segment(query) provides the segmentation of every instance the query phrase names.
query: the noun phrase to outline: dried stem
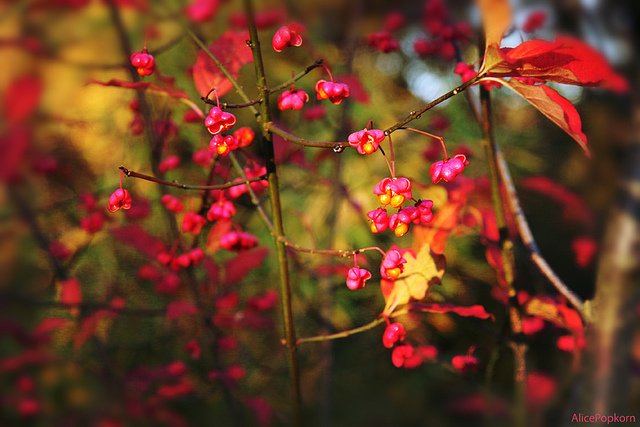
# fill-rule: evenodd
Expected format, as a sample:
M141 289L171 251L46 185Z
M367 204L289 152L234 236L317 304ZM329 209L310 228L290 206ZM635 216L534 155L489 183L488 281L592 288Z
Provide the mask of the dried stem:
M118 167L128 177L137 178L156 183L160 185L173 187L185 190L221 190L243 185L247 182L249 183L262 181L267 179L267 175L262 175L258 177L249 179L245 179L242 181L232 181L221 184L211 185L201 185L183 184L176 181L169 181L157 178L153 176L140 173L130 170L123 166Z
M349 147L349 143L345 141L334 142L332 141L309 141L300 137L291 134L280 128L272 122L267 122L264 126L265 130L281 137L285 140L303 146L321 148L330 148L338 153L343 151L347 147Z

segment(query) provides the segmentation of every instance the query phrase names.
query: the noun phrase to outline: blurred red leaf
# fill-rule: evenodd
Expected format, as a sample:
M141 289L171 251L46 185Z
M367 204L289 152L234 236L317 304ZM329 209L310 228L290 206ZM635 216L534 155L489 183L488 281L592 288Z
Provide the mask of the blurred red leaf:
M111 234L119 241L132 247L148 257L153 258L164 248L164 243L159 239L151 235L138 225L127 225L111 229Z
M353 74L345 75L336 78L336 81L347 84L350 89L350 94L351 98L360 103L364 104L368 104L370 99L369 96L360 79L357 75Z
M575 140L583 149L588 155L587 138L582 131L581 119L575 107L566 99L553 89L545 85L530 85L522 83L512 78L510 81L501 80L501 82L521 96Z
M9 125L15 125L22 122L30 116L36 109L40 101L43 89L43 85L39 77L31 75L25 75L17 78L10 83L5 94L3 102L3 109L5 117Z
M482 305L462 306L458 306L451 304L427 303L414 303L410 305L412 310L418 310L423 312L436 313L453 313L465 317L473 317L481 319L493 319L494 316L486 311Z
M267 248L262 247L239 253L238 255L230 260L225 264L223 284L226 285L237 283L243 279L247 274L261 265L267 256L269 252Z
M577 221L586 226L592 226L594 222L594 214L581 197L575 194L565 187L544 176L533 176L525 179L521 183L524 188L538 192L552 199L563 207L563 219L569 223Z
M74 346L77 349L81 348L87 340L96 334L103 321L113 319L117 313L104 309L100 309L82 320L73 338Z
M249 38L247 31L239 31L227 30L215 41L209 46L209 50L224 66L231 74L235 78L237 77L241 68L246 64L253 62L251 51L246 42ZM218 96L223 96L231 90L232 84L213 61L209 57L205 52L200 51L193 67L193 77L196 88L201 95L206 95L211 89L215 88Z
M25 156L29 145L30 137L30 132L26 127L20 126L14 126L9 129L6 134L0 136L0 151L3 155L0 155L0 181L7 181L15 179L18 175L19 170L24 161Z
M167 306L166 313L166 318L169 320L174 320L179 318L183 316L190 316L198 314L198 308L192 303L188 301L173 301Z
M105 82L94 80L90 80L87 84L95 84L103 86L118 87L127 89L142 90L144 91L161 93L176 98L189 99L188 95L183 91L175 88L162 86L148 82L133 82L116 79L112 79Z
M488 69L490 76L507 77L531 77L547 81L591 87L600 87L620 93L628 91L628 82L611 68L606 59L596 50L587 44L577 39L569 37L558 37L555 41L531 40L525 42L514 48L504 48L500 51L503 61Z
M448 238L451 233L459 223L459 213L463 206L461 203L452 203L448 202L439 209L430 223L425 226L418 226L414 228L414 245L421 245L425 244L430 245L432 252L440 254L444 253L446 243Z

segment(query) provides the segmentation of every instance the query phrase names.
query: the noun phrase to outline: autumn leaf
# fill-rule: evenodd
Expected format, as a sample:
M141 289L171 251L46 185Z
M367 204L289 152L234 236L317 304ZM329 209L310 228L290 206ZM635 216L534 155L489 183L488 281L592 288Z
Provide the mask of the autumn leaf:
M267 248L261 247L247 251L243 251L226 263L224 269L224 275L223 284L228 285L235 284L242 280L248 273L262 265L269 252Z
M459 214L464 204L453 202L448 202L440 208L439 208L432 221L428 224L424 226L419 226L414 228L414 240L419 245L429 245L433 252L440 254L444 253L447 240L451 233L459 223Z
M527 302L524 307L526 313L532 316L539 317L556 325L567 329L576 334L582 334L584 327L581 317L577 311L563 304L558 303L549 298L539 297L534 297Z
M480 69L480 73L492 68L496 64L502 61L499 51L501 41L504 34L511 24L511 11L508 0L478 0L477 3L482 18L485 37L485 53L482 66Z
M522 83L514 79L508 81L500 79L496 79L509 88L521 96L575 140L581 147L587 155L590 155L588 147L587 137L582 131L581 119L575 107L566 99L553 89L545 85L530 85Z
M535 78L545 81L591 87L599 87L621 93L628 91L628 82L611 68L604 56L592 47L578 39L566 37L558 37L555 41L535 40L526 41L514 48L504 48L499 50L503 60L486 69L489 76L498 77L524 77Z
M383 292L386 302L384 313L388 315L394 311L396 307L409 303L412 300L420 300L424 299L430 286L436 284L440 283L445 271L445 257L432 252L429 245L424 244L415 257L410 252L406 252L402 255L407 261L404 265L404 271L388 290L388 292Z
M239 31L227 30L215 41L209 46L209 50L224 66L235 79L238 76L240 69L246 64L253 62L252 52L245 42L250 38L246 31ZM212 89L215 88L218 96L223 96L231 90L232 84L208 55L204 52L200 50L193 68L193 75L194 83L199 93L204 96Z
M138 225L127 225L110 229L111 233L115 239L134 248L142 254L150 258L154 258L158 253L164 249L164 243L158 238L150 234Z
M481 319L493 319L494 316L486 311L482 305L462 306L458 306L451 304L427 303L415 303L411 305L411 311L418 311L430 313L453 313L463 317L473 317Z
M37 76L25 75L19 77L10 83L6 91L3 102L3 106L4 116L9 125L15 125L21 123L32 115L38 106L42 95L43 85L40 79Z
M148 82L133 82L116 79L111 79L111 80L104 82L96 80L90 80L88 84L95 84L103 86L119 87L121 88L139 90L164 94L176 98L181 98L188 99L188 96L185 92L175 88L167 87Z

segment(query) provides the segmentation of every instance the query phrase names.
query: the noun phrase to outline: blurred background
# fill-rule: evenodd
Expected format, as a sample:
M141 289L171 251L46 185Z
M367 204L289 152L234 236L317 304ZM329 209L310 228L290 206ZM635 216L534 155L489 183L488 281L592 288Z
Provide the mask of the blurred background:
M245 30L241 1L25 0L0 2L0 290L0 426L287 425L290 415L288 374L280 327L277 264L272 239L247 195L224 193L238 208L232 222L208 221L197 234L182 231L186 212L205 214L220 193L186 190L120 175L119 166L167 181L197 185L220 184L238 177L226 156L214 159L207 149L210 138L196 112L210 108L199 97L208 95L197 84L199 48L186 29L208 44ZM300 147L275 138L286 234L304 247L350 249L372 246L418 248L430 233L440 231L448 269L441 285L431 288L429 302L484 306L493 319L425 313L402 317L409 343L434 353L413 369L397 369L381 342L382 326L336 341L303 344L299 349L305 426L403 426L514 425L513 364L504 295L490 262L490 196L481 133L464 96L457 96L425 114L412 126L446 137L449 153L464 153L471 162L456 184L431 186L429 166L442 158L440 146L425 136L404 132L394 133L397 174L413 179L415 197L434 200L434 211L453 208L455 220L443 230L417 227L402 238L370 232L366 213L378 207L371 189L389 172L382 156ZM565 283L584 300L593 300L594 326L586 328L586 343L546 317L531 320L521 339L527 343L527 409L530 426L568 425L574 412L640 416L640 335L638 331L638 190L640 171L638 88L639 6L638 1L559 0L555 1L513 1L513 24L502 46L514 46L528 39L572 35L592 45L631 83L630 93L619 95L591 88L552 86L576 106L591 150L591 159L567 135L507 88L493 89L495 133L516 182L523 208L542 254ZM339 106L315 99L314 84L328 75L318 67L294 84L312 97L302 111L279 111L272 96L274 120L282 128L310 140L343 141L370 121L382 129L461 83L454 71L457 62L479 65L480 16L472 1L266 1L256 3L268 83L276 86L322 57L337 81L349 83L352 95ZM299 337L331 333L367 324L379 315L385 303L379 287L378 255L360 255L357 262L374 273L366 288L353 293L344 286L351 259L290 252L296 326ZM516 285L522 299L535 294L565 304L530 261L524 245L516 244ZM214 52L238 68L238 79L250 96L257 96L253 64L243 65L243 34L236 43L219 42ZM275 53L268 42L280 25L294 21L304 24L303 46ZM142 80L131 66L129 56L146 48L155 57L156 73ZM262 153L256 142L237 152L247 174L262 175ZM132 198L132 209L107 212L108 198L122 181ZM259 242L242 248L224 246L225 235L247 231ZM258 131L252 111L235 109L239 125ZM451 358L471 354L478 364L460 369ZM239 104L242 100L230 87L220 101ZM142 81L153 85L137 91L122 83ZM263 186L254 186L263 205L269 205ZM171 262L188 253L187 267Z

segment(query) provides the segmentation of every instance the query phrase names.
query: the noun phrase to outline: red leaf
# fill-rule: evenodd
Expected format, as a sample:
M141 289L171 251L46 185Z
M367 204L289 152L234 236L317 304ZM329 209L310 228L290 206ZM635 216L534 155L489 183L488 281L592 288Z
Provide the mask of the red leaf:
M89 316L83 319L78 328L78 330L75 334L73 339L75 348L77 349L81 348L88 339L95 335L103 320L115 318L115 313L104 309L95 312Z
M17 178L20 167L23 163L29 144L30 138L30 131L25 127L17 126L9 129L7 133L0 136L0 169L0 181L7 181Z
M166 312L166 316L168 320L174 320L179 318L183 316L192 316L198 314L198 308L192 303L188 301L172 301L167 307Z
M104 86L120 87L123 88L153 92L161 93L176 98L189 99L188 95L185 92L175 88L162 86L148 82L132 82L116 79L112 79L106 82L103 82L95 80L90 80L87 84L96 84Z
M538 192L552 199L563 207L562 215L564 220L569 223L579 222L588 227L593 226L595 221L593 212L581 197L575 194L565 187L544 176L534 176L524 179L521 184L524 188Z
M111 234L118 240L132 247L148 257L153 259L164 247L164 243L159 239L151 235L138 225L128 225L111 229Z
M268 249L263 247L247 251L242 252L225 264L225 271L223 283L225 285L235 284L242 280L248 273L261 265L268 254Z
M520 82L514 79L507 81L501 80L499 81L517 93L568 134L581 146L587 155L590 155L588 147L587 136L582 132L581 125L581 120L579 114L573 105L556 91L545 85L528 85Z
M214 42L209 46L209 50L224 66L231 74L235 78L237 77L241 68L246 64L253 62L252 52L245 42L250 38L246 31L237 31L227 30ZM193 77L196 88L201 95L206 95L212 88L216 88L218 96L222 96L230 91L232 84L213 61L209 57L205 52L200 51L193 67Z
M3 108L5 117L9 125L14 125L22 122L30 116L36 109L40 101L42 93L43 87L41 80L36 76L25 75L19 77L10 83L5 94Z
M577 39L569 37L558 37L555 41L531 40L525 42L514 48L501 49L503 61L490 68L490 75L501 77L531 77L561 83L592 87L600 87L620 93L628 91L628 82L611 68L606 59L596 50L587 44Z
M351 98L360 103L364 104L368 104L370 99L369 96L360 79L357 75L353 74L345 75L336 78L336 81L347 84L350 89L350 94Z
M418 310L423 312L436 313L453 313L465 317L475 317L481 319L493 319L494 316L486 311L482 305L462 306L456 306L452 304L426 303L415 303L410 305L412 310Z

